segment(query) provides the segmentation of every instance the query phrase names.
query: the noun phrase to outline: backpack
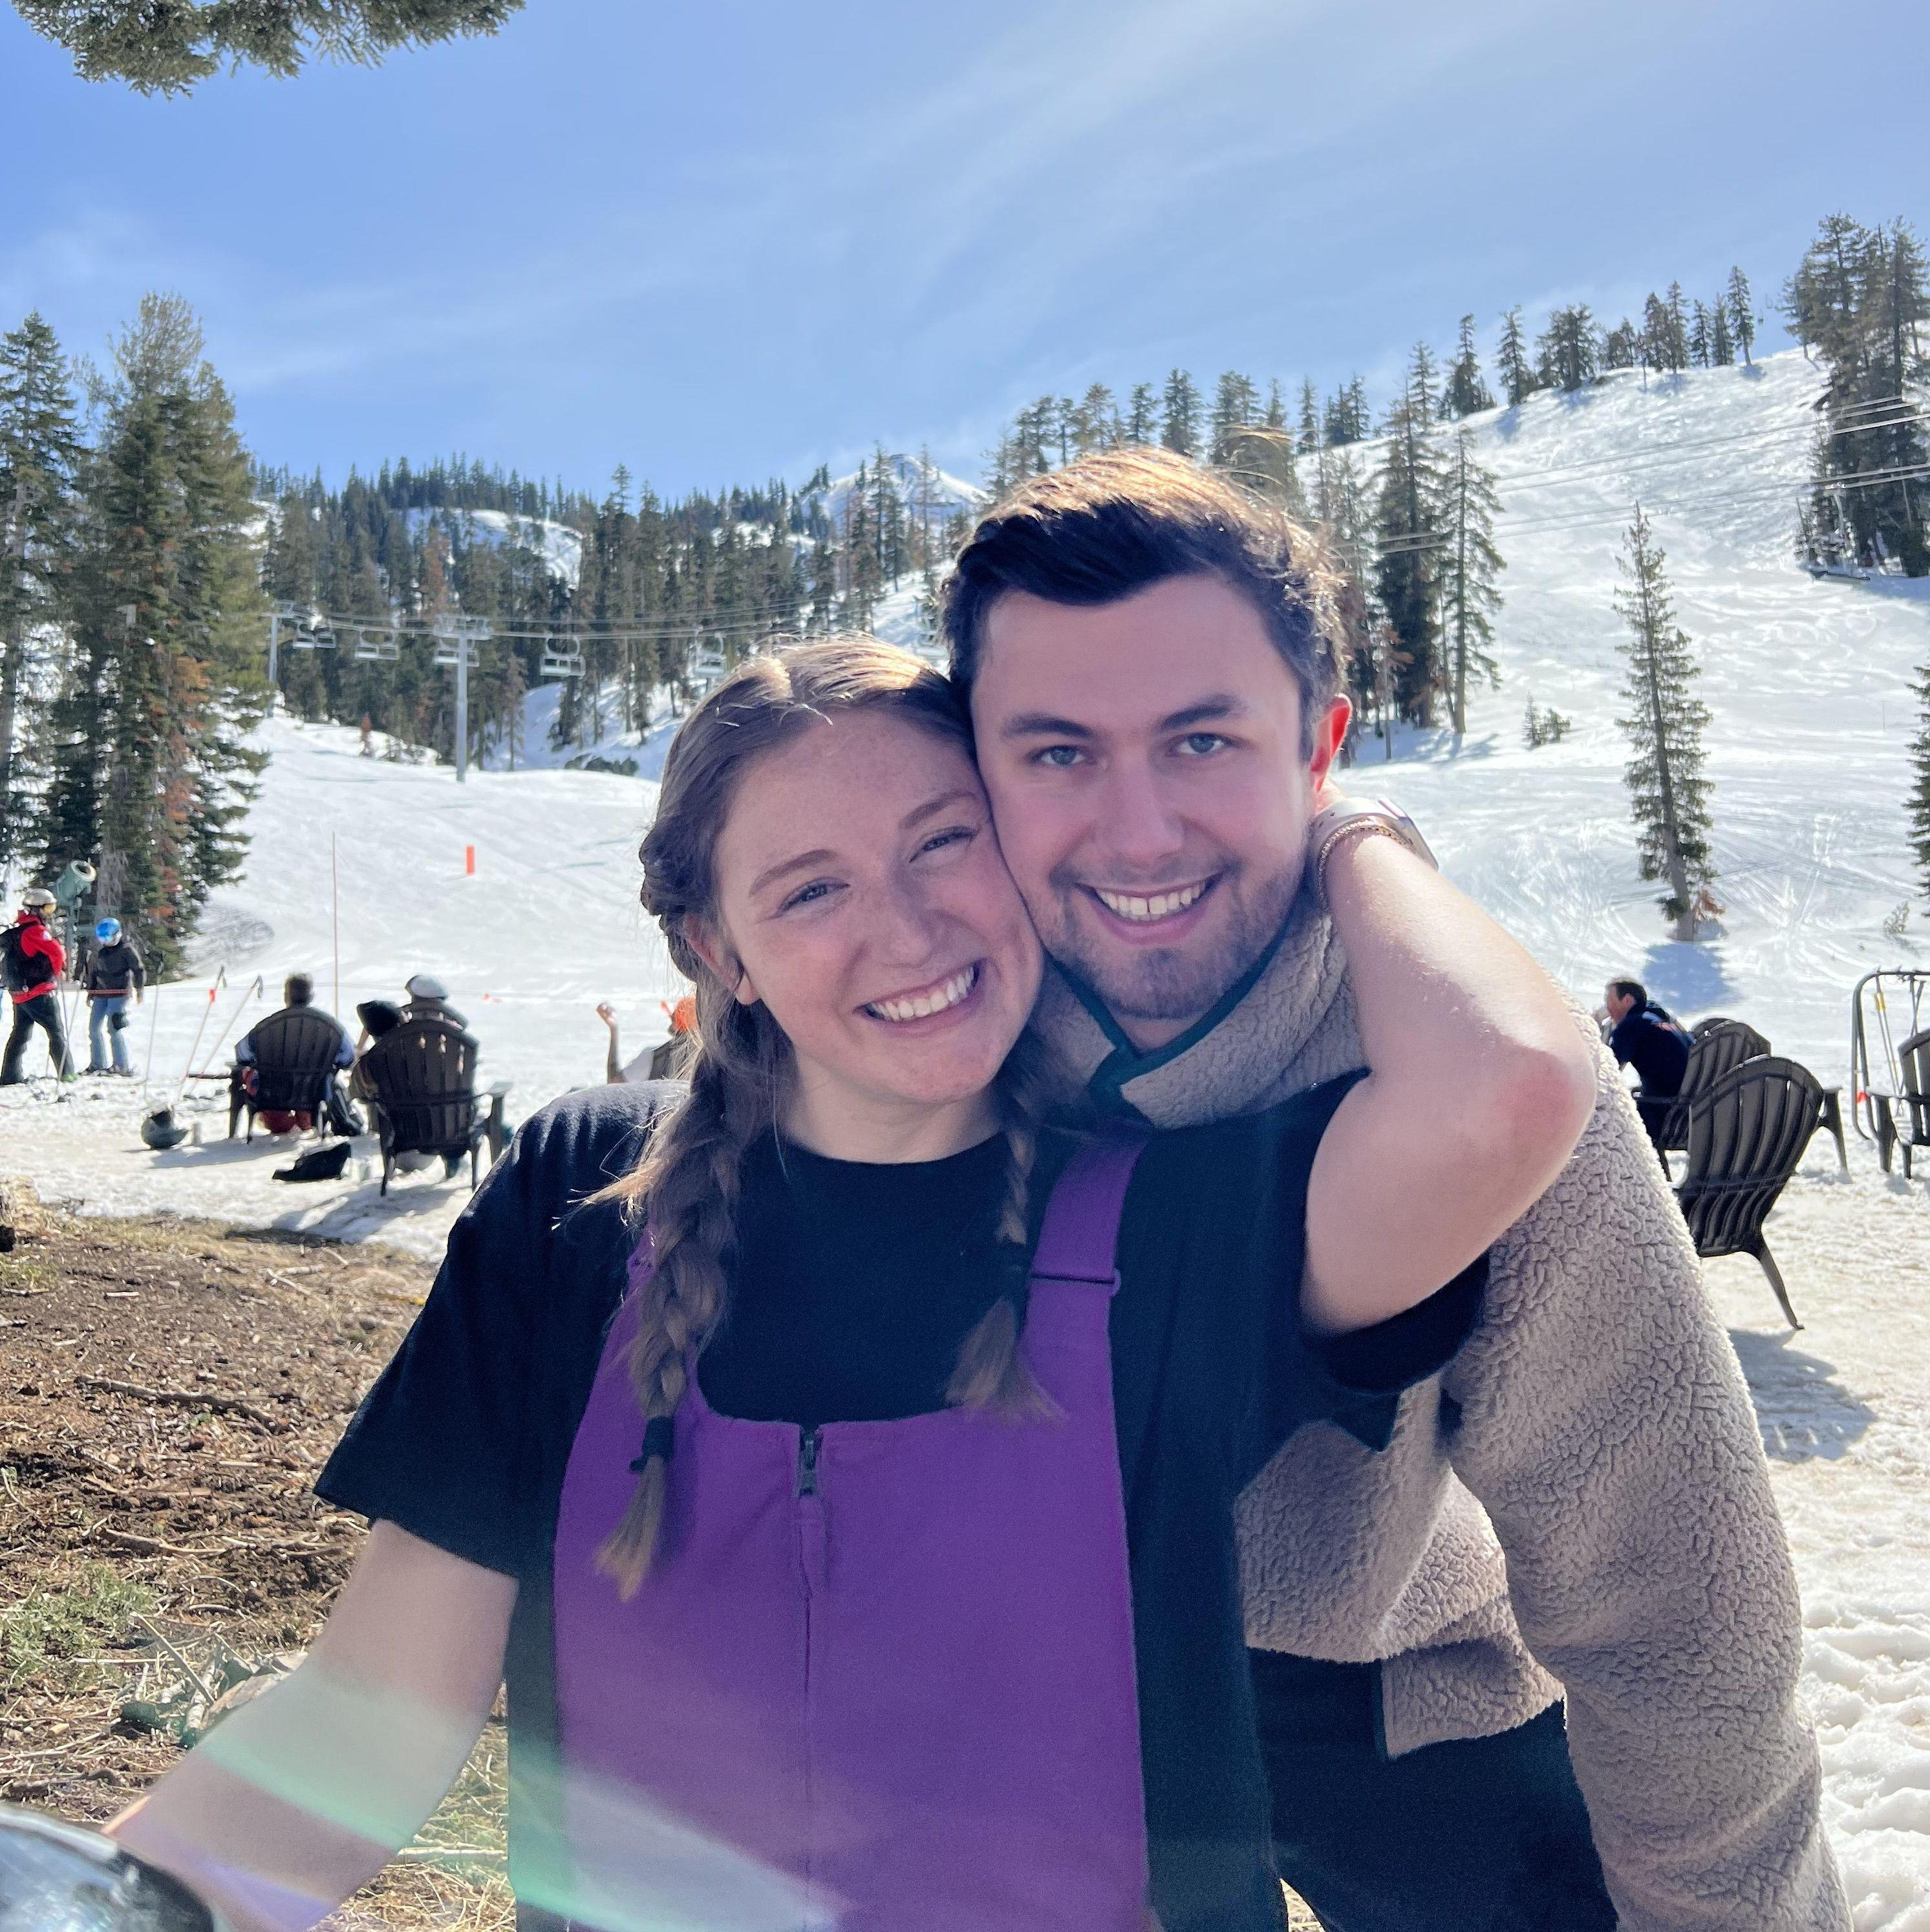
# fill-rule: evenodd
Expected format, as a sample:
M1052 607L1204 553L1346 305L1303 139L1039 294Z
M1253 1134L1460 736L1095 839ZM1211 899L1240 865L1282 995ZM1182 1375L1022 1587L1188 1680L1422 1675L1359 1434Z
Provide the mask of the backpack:
M8 992L24 993L47 976L44 970L26 952L23 929L17 924L0 929L0 979Z

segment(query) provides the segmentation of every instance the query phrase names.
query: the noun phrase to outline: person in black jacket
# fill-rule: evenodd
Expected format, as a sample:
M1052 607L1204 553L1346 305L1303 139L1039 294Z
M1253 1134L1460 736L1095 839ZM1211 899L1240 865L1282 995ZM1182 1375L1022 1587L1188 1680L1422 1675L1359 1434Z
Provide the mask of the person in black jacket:
M1634 1066L1641 1083L1635 1098L1638 1111L1659 1153L1667 1120L1682 1086L1687 1066L1691 1042L1688 1032L1664 1008L1651 1000L1640 981L1622 977L1607 982L1604 1004L1611 1028L1607 1043L1619 1064Z
M145 966L137 947L116 918L107 917L98 922L95 930L96 944L87 970L86 990L89 1012L90 1073L112 1073L128 1077L133 1074L125 1038L130 999L138 1006L144 999ZM112 1065L108 1061L111 1040Z

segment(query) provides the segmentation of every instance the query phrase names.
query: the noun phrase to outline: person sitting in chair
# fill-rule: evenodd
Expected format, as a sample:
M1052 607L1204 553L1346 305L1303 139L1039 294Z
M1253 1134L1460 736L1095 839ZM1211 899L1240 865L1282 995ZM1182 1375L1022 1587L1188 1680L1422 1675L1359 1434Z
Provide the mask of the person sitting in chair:
M235 1050L236 1065L231 1078L240 1091L252 1095L256 1090L257 1034L291 1010L313 1010L314 986L311 975L299 972L289 976L284 986L284 1006L260 1022L238 1041ZM257 1110L257 1118L272 1133L308 1130L314 1126L314 1116L305 1110L290 1113L272 1108ZM354 1051L346 1029L332 1015L322 1014L336 1029L340 1038L334 1064L338 1070L346 1070L353 1064Z
M1622 977L1607 982L1604 1006L1610 1027L1607 1042L1618 1063L1634 1066L1641 1083L1635 1097L1637 1110L1658 1152L1662 1150L1662 1136L1686 1070L1691 1043L1689 1033L1664 1008L1650 1000L1642 982Z
M401 1012L404 1021L434 1018L447 1021L467 1032L468 1024L466 1017L447 1004L447 992L440 981L427 973L414 974L404 983L408 1000Z

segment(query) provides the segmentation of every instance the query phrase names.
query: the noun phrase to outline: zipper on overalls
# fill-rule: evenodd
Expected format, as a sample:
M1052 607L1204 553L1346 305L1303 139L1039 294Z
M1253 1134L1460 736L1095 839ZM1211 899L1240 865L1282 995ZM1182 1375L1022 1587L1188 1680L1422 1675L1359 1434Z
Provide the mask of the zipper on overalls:
M818 1627L821 1612L815 1598L824 1581L826 1528L823 1500L819 1489L820 1430L814 1427L803 1430L799 1444L796 1489L799 1558L803 1594L805 1778L807 1851L805 1876L815 1897L817 1850L815 1762L815 1651L821 1634Z

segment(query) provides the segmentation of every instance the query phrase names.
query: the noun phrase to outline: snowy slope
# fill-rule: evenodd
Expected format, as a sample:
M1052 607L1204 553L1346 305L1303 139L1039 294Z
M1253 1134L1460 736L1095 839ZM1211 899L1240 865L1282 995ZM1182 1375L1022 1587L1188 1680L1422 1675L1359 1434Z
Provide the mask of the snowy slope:
M411 535L417 537L433 525L464 542L501 546L513 544L533 550L542 555L552 575L574 588L579 580L583 539L581 532L554 520L491 510L414 508L404 513Z
M926 514L927 520L935 530L958 512L975 512L987 502L987 494L978 486L908 455L887 454L885 460L908 514ZM842 528L857 478L856 472L832 480L819 498L834 525Z
M1424 824L1447 869L1592 1004L1610 973L1634 970L1682 1015L1739 1012L1831 1083L1844 1080L1848 989L1871 964L1922 960L1922 947L1883 936L1882 920L1913 892L1904 804L1913 667L1930 658L1930 606L1920 586L1812 582L1791 561L1789 538L1808 445L1815 376L1796 355L1747 370L1702 371L1667 386L1620 378L1574 400L1544 397L1475 424L1505 502L1501 691L1476 698L1468 739L1410 735L1385 769L1370 746L1355 786L1397 796ZM262 736L272 754L246 876L214 908L200 981L164 990L153 1065L178 1079L218 959L230 973L209 1034L220 1031L250 976L308 968L333 1000L329 838L340 853L342 1008L434 969L484 1038L485 1076L514 1080L513 1114L602 1076L604 1033L591 1008L609 997L625 1020L626 1053L662 1036L660 1000L675 992L660 940L635 909L635 844L651 808L665 734L651 735L636 779L548 769L476 772L459 789L449 770L359 759L353 731L275 721ZM1710 1263L1709 1288L1752 1382L1805 1594L1805 1690L1824 1742L1828 1812L1856 1903L1856 1932L1930 1931L1930 1198L1877 1174L1868 1148L1852 1139L1853 1178L1835 1178L1833 1150L1817 1144L1769 1228L1805 1331L1787 1335L1753 1262ZM1614 559L1638 494L1667 549L1681 620L1701 650L1724 935L1697 947L1672 946L1637 866L1622 773ZM341 1185L294 1190L267 1178L286 1151L210 1144L157 1158L140 1150L134 1096L117 1084L83 1082L65 1105L0 1094L0 1168L26 1169L50 1193L109 1212L157 1208L311 1225L435 1251L464 1194L437 1179L406 1179L385 1204L353 1170ZM1523 749L1520 718L1529 694L1576 720L1561 746ZM910 638L917 592L909 584L879 613L879 628Z
M1624 376L1571 400L1547 396L1475 421L1482 459L1496 472L1505 511L1497 534L1507 564L1496 650L1505 683L1470 702L1470 733L1457 753L1448 734L1403 745L1391 770L1368 747L1358 782L1397 794L1425 825L1448 872L1592 1004L1610 973L1634 973L1679 1012L1739 1012L1829 1082L1844 1077L1849 987L1872 965L1919 962L1925 949L1885 938L1881 921L1915 891L1907 843L1907 748L1916 716L1913 668L1930 658L1930 584L1814 582L1794 564L1789 542L1808 450L1817 378L1793 352L1747 370L1699 371L1667 384ZM1621 624L1610 602L1622 532L1639 499L1664 548L1681 622L1697 645L1712 722L1706 736L1724 938L1694 946L1673 946L1636 868L1619 730ZM1523 748L1521 717L1529 695L1575 719L1575 734L1558 746Z

